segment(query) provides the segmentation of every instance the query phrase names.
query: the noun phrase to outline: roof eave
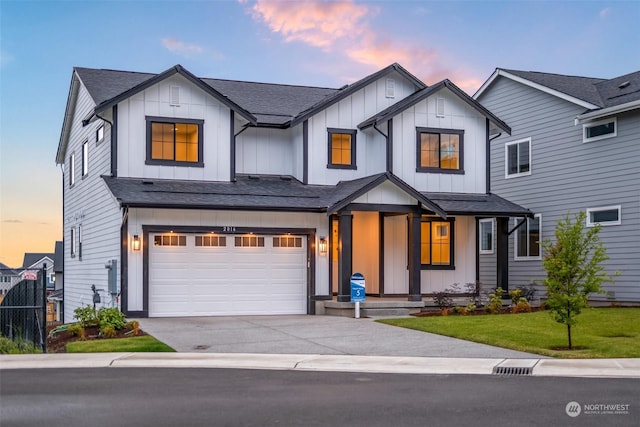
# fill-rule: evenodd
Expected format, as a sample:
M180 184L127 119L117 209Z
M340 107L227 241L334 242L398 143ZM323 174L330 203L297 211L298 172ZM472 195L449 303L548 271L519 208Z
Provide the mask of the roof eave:
M303 212L320 213L325 212L325 208L321 207L292 207L270 206L230 205L220 205L192 204L188 205L182 204L155 203L141 202L126 202L119 200L121 207L134 208L174 209L205 210L220 210L251 211L295 212Z
M63 122L59 143L56 155L56 164L64 164L65 157L68 140L71 130L74 112L74 106L75 106L79 89L80 81L74 68L72 74Z
M608 116L625 112L633 110L640 109L640 100L636 100L627 103L602 109L587 112L580 115L575 118L575 125L576 125L598 119Z

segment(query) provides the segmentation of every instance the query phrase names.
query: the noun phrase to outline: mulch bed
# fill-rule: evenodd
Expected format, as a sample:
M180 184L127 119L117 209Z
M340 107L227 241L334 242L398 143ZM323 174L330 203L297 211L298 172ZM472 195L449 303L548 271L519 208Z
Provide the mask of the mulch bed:
M54 336L47 339L47 353L66 353L66 344L70 342L79 341L83 340L80 337L72 335L69 331L62 331L54 334ZM98 326L85 328L85 340L107 339L101 335ZM116 331L116 336L108 339L115 339L132 337L131 328L124 328L124 329ZM139 328L137 336L148 335ZM47 327L47 334L56 327L56 325Z
M427 310L412 315L418 317L434 317L443 315L441 310L434 308L435 309ZM469 316L488 315L492 314L487 312L483 309L478 309L468 312L464 315ZM512 310L511 307L503 307L499 314L512 314ZM455 313L450 308L448 316L463 316L463 314ZM531 307L531 312L535 312L543 309L539 307Z

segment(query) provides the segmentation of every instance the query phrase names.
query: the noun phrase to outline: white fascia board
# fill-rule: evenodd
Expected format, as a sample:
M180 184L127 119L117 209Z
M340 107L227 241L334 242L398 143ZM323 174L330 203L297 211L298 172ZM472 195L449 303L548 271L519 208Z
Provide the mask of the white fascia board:
M490 86L497 77L502 76L510 79L514 81L538 90L580 106L590 109L596 109L601 107L599 106L550 88L515 75L501 69L497 69L494 73L481 87L472 98L476 99L481 96L484 91Z
M576 125L605 117L640 108L640 100L636 100L631 102L615 106L588 112L580 115L575 118L574 124Z

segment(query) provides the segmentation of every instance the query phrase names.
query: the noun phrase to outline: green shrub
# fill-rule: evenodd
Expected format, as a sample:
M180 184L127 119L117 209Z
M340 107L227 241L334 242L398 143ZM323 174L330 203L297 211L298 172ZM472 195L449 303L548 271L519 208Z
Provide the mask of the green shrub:
M42 351L32 343L19 338L12 340L0 334L0 354L24 354L39 353Z
M473 312L475 311L477 307L475 303L473 302L469 302L466 306L466 312L468 313Z
M522 296L512 308L512 313L532 312L531 311L531 307L528 301L523 297Z
M108 325L100 327L100 331L104 338L114 338L116 335L116 331L114 327L109 325Z
M126 325L126 320L125 316L118 308L114 307L109 308L103 307L98 310L97 315L98 322L100 327L103 328L108 326L112 327L116 330L124 329Z
M77 336L82 340L86 339L86 332L84 327L79 323L75 323L75 324L70 325L67 330L73 336Z
M522 297L522 289L518 289L520 288L509 291L509 295L513 306L515 306Z
M441 311L450 308L453 304L452 298L451 297L448 292L448 290L444 290L446 291L441 291L436 293L433 297L433 300L436 305Z
M502 288L496 288L495 292L489 295L490 299L485 309L488 313L495 314L500 314L502 307L502 296L504 292Z
M139 322L135 320L131 320L133 321L128 321L126 324L126 328L130 330L130 331L133 336L137 336L139 333Z
M84 328L95 326L98 326L99 324L98 316L96 311L96 309L88 305L83 307L80 307L74 310L74 316L80 323Z

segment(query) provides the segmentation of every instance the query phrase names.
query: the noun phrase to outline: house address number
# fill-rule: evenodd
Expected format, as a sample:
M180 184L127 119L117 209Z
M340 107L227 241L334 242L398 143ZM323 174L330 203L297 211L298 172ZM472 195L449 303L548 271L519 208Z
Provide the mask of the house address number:
M223 226L222 228L222 232L235 232L237 231L235 226Z

